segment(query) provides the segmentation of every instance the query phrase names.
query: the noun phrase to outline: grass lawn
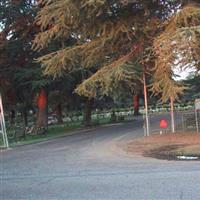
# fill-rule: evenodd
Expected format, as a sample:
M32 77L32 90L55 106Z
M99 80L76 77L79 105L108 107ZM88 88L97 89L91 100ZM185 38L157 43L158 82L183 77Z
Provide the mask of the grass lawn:
M51 139L66 135L70 135L76 132L72 132L81 128L81 123L76 123L68 125L65 124L61 125L57 125L49 126L48 131L48 133L44 135L26 135L26 137L24 138L17 138L17 141L14 140L16 139L9 139L9 145L10 147L14 147L20 145L29 144L37 142L45 141ZM2 139L0 139L0 145L2 145Z
M9 146L12 147L18 146L21 145L30 144L38 142L46 141L52 139L63 136L71 135L77 133L78 130L85 129L85 128L82 124L82 122L78 121L80 122L75 122L66 124L54 125L49 126L48 131L48 133L44 135L26 135L26 137L24 138L17 138L17 141L14 140L16 139L10 139L9 142ZM92 120L92 127L99 125L101 125L113 123L110 118L104 118L100 119L96 119ZM3 146L2 139L0 136L0 146ZM119 120L118 122L120 122Z

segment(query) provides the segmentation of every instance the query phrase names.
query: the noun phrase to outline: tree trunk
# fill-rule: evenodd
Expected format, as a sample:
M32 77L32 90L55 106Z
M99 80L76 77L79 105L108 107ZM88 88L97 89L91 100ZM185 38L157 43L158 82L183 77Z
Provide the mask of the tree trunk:
M47 127L47 120L48 122L47 115L47 95L45 89L41 89L40 92L38 99L38 103L37 101L38 106L38 110L37 123L37 127Z
M62 114L62 107L60 103L56 105L55 110L56 117L58 121L58 123L63 123Z
M89 99L87 99L85 105L84 120L84 125L86 126L90 126L91 124L91 120L92 108L93 100Z
M9 120L11 125L13 125L15 120L15 110L13 109L11 109L9 113Z
M23 109L23 113L22 113L25 127L29 126L28 125L28 119L27 108L25 106Z
M134 95L133 99L134 107L134 114L135 116L139 115L139 95Z
M15 121L16 114L15 109L15 97L14 99L15 94L14 94L13 90L9 89L6 91L5 97L6 95L6 101L8 102L9 110L10 110L9 113L9 121L11 125L13 125Z

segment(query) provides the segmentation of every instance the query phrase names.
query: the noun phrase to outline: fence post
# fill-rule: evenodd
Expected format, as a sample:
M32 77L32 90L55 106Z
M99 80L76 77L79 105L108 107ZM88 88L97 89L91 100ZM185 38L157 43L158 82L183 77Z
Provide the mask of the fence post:
M198 111L195 107L195 118L196 124L197 134L199 132L199 128L198 119Z
M171 110L170 108L171 120L171 125L172 133L176 132L175 131L175 127L174 118L174 101L173 97L170 97L170 104Z
M184 120L184 116L183 113L181 117L182 125L183 133L185 130L185 124Z

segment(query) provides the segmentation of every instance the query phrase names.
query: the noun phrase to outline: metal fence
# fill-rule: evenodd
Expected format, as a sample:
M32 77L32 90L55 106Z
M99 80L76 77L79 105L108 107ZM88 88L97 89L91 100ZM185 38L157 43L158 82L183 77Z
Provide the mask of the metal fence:
M185 112L181 113L179 117L180 118L179 123L176 124L176 128L177 132L181 132L179 131L186 132L195 132L195 131L199 132L200 122L200 114L198 111L196 116L196 114L194 110L193 111Z
M195 110L189 110L185 111L180 111L174 112L174 118L175 132L179 133L197 132L199 132L200 130L200 112L195 113ZM172 131L171 117L170 112L164 112L160 113L150 113L149 116L149 133L150 135L155 134L161 134L169 132L173 132ZM161 121L163 120L165 121L167 125L165 128L161 128ZM145 135L147 135L146 130L146 123L144 123L144 129Z

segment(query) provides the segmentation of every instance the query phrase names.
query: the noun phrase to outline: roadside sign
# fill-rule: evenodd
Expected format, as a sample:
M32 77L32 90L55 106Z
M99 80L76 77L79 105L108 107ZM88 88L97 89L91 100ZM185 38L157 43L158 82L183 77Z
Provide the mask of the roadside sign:
M200 110L200 99L195 99L195 110Z

